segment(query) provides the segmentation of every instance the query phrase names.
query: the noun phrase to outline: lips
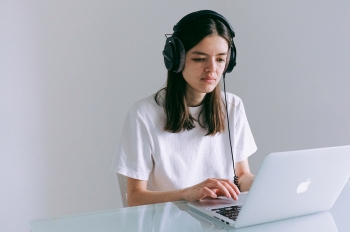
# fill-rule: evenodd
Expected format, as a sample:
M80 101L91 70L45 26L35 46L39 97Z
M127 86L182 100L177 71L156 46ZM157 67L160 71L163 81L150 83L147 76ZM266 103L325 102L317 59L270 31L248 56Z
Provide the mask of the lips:
M212 77L207 77L200 79L203 80L205 82L211 83L216 81L216 78Z

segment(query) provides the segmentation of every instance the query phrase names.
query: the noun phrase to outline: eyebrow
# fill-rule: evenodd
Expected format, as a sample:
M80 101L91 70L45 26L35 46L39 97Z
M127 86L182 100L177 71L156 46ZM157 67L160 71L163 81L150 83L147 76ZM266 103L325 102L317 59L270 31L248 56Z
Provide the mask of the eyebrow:
M208 56L209 55L203 52L198 51L194 51L190 54L204 55ZM223 53L215 54L218 55L227 55L227 53L225 52Z

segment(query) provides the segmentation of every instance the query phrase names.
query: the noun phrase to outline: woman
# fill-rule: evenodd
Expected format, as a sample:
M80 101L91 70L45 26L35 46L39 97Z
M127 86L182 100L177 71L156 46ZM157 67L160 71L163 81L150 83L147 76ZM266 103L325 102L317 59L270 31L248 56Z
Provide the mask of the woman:
M225 196L237 200L240 191L248 191L254 178L250 171L247 158L257 150L245 113L243 104L239 97L232 94L221 93L219 83L222 75L232 70L236 56L233 41L234 33L231 26L224 17L213 11L198 11L185 16L174 28L174 34L168 38L163 53L166 66L169 71L166 87L154 95L139 101L132 106L124 123L118 147L113 161L112 170L128 177L128 205L131 206L180 200L193 201L208 197ZM229 121L225 120L225 98L227 98L227 117ZM232 182L235 175L235 183Z

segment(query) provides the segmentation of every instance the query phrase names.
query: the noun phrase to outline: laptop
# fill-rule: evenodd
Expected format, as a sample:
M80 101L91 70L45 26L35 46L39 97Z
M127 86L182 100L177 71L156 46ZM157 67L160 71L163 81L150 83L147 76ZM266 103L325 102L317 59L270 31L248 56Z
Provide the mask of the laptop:
M217 231L214 229L221 229L220 231L250 232L311 232L315 231L320 232L339 232L339 231L331 213L327 212L323 212L297 217L291 218L287 220L281 220L273 222L239 228L232 230L232 227L223 223L213 223L213 219L207 215L205 215L198 211L193 213L194 210L188 210L187 212L194 218L196 218L201 224L203 231Z
M239 199L235 201L231 198L219 197L214 199L208 198L188 203L192 212L201 212L211 217L220 222L237 228L281 220L294 217L311 214L328 210L332 207L350 177L350 146L342 146L338 147L334 147L295 151L272 153L266 156L262 163L249 192L244 192L239 195Z

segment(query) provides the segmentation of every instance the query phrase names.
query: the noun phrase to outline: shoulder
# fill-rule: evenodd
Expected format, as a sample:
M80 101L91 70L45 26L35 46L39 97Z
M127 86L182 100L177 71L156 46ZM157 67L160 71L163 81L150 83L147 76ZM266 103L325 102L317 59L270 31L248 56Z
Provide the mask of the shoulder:
M236 110L241 112L243 111L244 113L244 108L243 103L240 97L234 94L226 92L226 99L228 107L232 109L230 110ZM221 92L222 98L225 103L225 93L223 92Z
M147 97L139 100L132 105L129 111L129 113L130 113L138 117L143 117L147 115L153 115L157 113L162 111L162 107L155 101L155 94L152 95Z

